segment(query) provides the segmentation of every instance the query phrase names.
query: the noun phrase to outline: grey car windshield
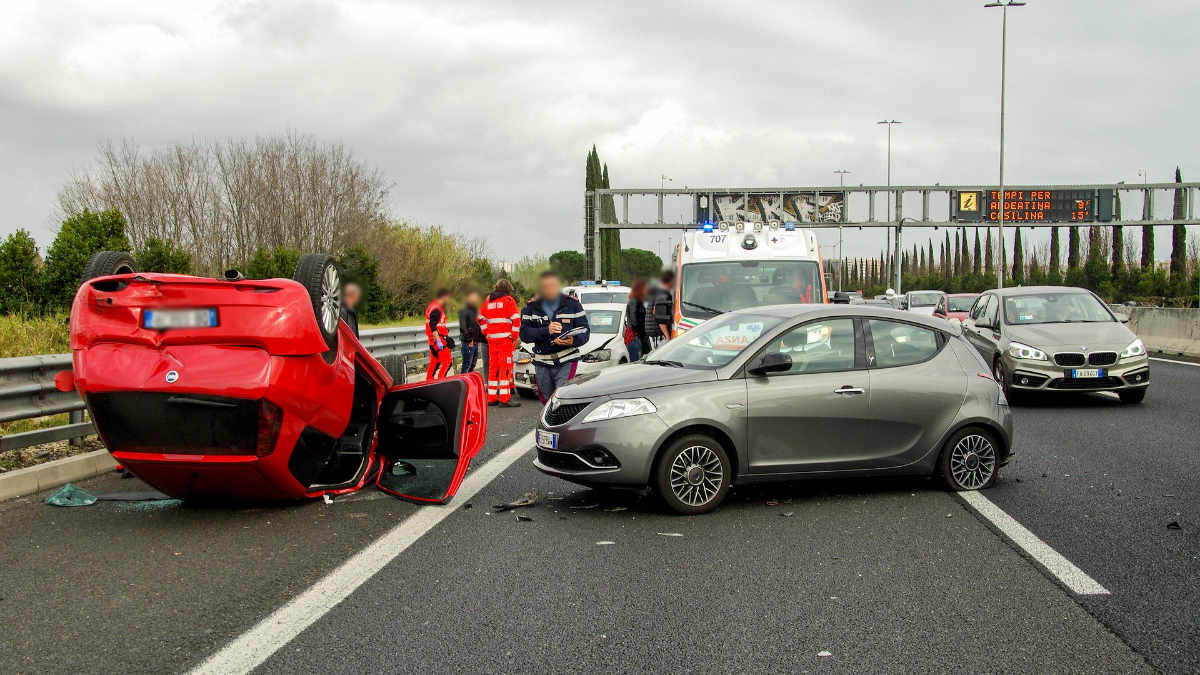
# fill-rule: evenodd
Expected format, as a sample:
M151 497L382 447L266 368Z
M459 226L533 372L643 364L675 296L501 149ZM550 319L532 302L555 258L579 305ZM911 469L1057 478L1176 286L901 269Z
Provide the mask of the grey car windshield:
M607 334L616 334L622 327L621 312L614 310L586 310L586 314L588 319L589 330L594 333Z
M1104 305L1091 294L1076 292L1051 292L1007 297L1004 300L1005 321L1011 325L1086 322L1113 322L1114 318Z
M761 260L690 263L683 266L680 284L680 311L685 317L708 318L718 313L766 305L822 302L820 270L816 261Z
M765 332L770 330L782 321L779 317L764 315L735 313L721 315L670 341L655 351L646 359L646 363L678 367L712 369L727 365Z
M909 296L909 307L919 307L932 306L936 305L941 296L939 293L911 293Z

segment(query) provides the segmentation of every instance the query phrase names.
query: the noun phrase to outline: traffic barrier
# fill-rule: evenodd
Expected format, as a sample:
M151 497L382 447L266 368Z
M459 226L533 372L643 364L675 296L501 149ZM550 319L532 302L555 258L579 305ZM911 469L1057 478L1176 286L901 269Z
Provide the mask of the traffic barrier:
M1200 310L1182 308L1132 307L1116 307L1114 312L1129 316L1128 327L1142 339L1149 351L1167 355L1200 358Z
M83 420L84 408L82 400L76 392L61 392L56 389L53 379L56 373L72 368L72 355L68 353L0 359L0 422L8 422L70 412L69 424L0 437L0 451L23 448L69 438L75 445L85 436L95 434L93 423ZM403 355L410 371L423 369L428 363L428 349L423 326L372 329L360 332L360 342L377 358L392 355ZM459 324L449 323L448 328L454 332Z

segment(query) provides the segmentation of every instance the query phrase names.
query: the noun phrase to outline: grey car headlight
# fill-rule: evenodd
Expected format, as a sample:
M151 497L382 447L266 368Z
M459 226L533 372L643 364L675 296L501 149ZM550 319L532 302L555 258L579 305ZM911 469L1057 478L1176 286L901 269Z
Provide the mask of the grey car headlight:
M1014 341L1009 343L1008 354L1012 357L1018 359L1048 361L1046 353L1028 345Z
M602 404L589 413L583 420L584 423L600 421L624 417L653 413L657 412L656 406L648 400L642 397L629 399L613 399Z
M584 362L592 363L603 362L610 360L612 353L610 349L598 349L583 355L582 360Z
M1138 357L1146 354L1146 350L1143 341L1139 338L1128 345L1120 354L1120 359L1124 360L1125 359Z

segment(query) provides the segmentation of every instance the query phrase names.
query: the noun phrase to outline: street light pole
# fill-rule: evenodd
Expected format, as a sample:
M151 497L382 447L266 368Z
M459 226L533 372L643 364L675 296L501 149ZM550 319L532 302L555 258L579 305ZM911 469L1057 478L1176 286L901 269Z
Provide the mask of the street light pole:
M839 257L838 280L838 290L843 291L843 280L845 275L846 263L843 247L843 226L839 224L838 232L839 236ZM844 188L844 176L852 172L844 169L839 169L834 171L839 177L839 185ZM845 199L845 195L843 192L843 209L846 209Z
M1004 172L1005 100L1006 78L1006 52L1007 8L1025 6L1026 2L1015 0L1008 0L1004 2L996 1L985 4L985 8L1001 7L1002 11L1002 63L1000 105L1000 142L998 235L999 245L998 288L1004 288L1005 260L1004 221L1005 201Z
M903 122L895 120L882 120L876 123L882 125L887 125L887 186L891 188L892 146L892 126ZM889 204L888 221L891 222L893 218L892 214L894 209L895 197L889 189ZM887 236L886 241L885 251L891 248L891 230L889 227L886 231ZM898 264L899 260L893 260L893 268Z

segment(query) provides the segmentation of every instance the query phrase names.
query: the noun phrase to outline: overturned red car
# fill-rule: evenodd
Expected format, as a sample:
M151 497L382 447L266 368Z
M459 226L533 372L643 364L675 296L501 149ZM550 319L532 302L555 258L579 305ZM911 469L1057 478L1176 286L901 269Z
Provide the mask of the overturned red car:
M394 375L369 353L341 319L341 278L332 257L314 253L300 258L293 279L248 280L232 271L217 279L175 274L137 273L129 254L103 251L90 258L70 313L73 372L59 374L59 388L79 390L103 441L115 459L152 486L173 497L272 500L308 498L352 492L372 482L387 492L421 502L446 502L456 493L471 459L483 445L488 421L483 379L474 373L427 383L403 384L402 367Z

